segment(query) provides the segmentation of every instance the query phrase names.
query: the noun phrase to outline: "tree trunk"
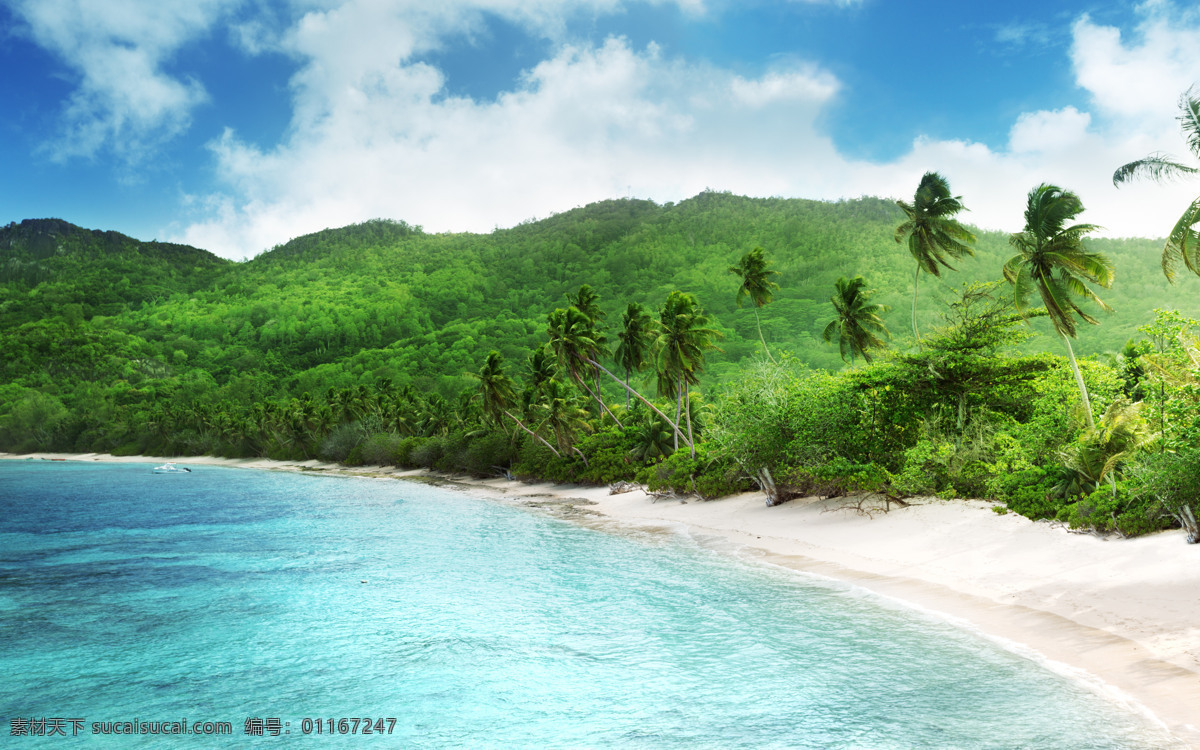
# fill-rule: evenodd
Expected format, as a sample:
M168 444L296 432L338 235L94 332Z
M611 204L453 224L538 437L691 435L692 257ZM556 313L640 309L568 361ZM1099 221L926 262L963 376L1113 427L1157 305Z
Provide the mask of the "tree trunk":
M1061 332L1059 332L1060 337L1065 345L1067 350L1070 364L1078 387L1080 391L1087 424L1090 430L1095 428L1089 396L1071 345L1067 336Z
M638 392L624 383L609 370L593 360L587 360L592 364L598 367L607 374L615 381L625 387L628 393L634 395L668 423L673 428L676 438L676 446L678 438L682 436L677 421L673 421Z
M770 353L762 333L758 310L757 306L753 308L756 319L756 323L761 342L764 348L764 351L768 357L768 359L774 364L778 364Z
M630 369L626 367L625 379L622 384L626 390L626 408L628 413L630 406L630 400L631 398L630 393L631 389L628 383L631 375Z
M966 392L961 392L958 397L957 424L957 430L956 449L961 449L966 416Z
M593 392L586 382L586 380L581 376L576 380L584 390L595 399L603 411L609 415L619 427L623 429L623 424L617 418L608 408L603 402L599 392Z
M688 432L688 439L691 451L691 458L695 459L696 455L690 410L690 389L685 379L683 384Z
M677 387L677 408L675 418L675 423L677 426L680 422L683 399L683 376L681 373L679 385ZM678 451L678 441L679 437L682 437L677 430L675 440L674 449Z
M916 272L914 278L914 294L912 306L912 324L915 340L920 350L922 347L921 340L919 334L916 321L916 311L918 292L919 277L921 270L920 264L918 263Z
M780 504L779 493L767 467L763 466L759 470L757 477L758 481L766 496L766 507L773 507Z
M527 427L516 417L507 411L503 412L519 426L528 433L541 442L553 452L556 456L561 458L561 455L558 450L535 432Z

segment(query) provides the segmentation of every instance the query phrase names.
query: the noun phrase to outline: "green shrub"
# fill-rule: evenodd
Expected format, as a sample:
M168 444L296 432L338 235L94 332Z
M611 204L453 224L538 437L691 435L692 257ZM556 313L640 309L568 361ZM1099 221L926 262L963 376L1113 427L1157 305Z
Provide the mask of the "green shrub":
M431 437L425 439L422 443L412 448L409 454L409 460L415 467L430 469L434 469L436 464L444 455L443 437Z
M318 449L318 456L325 461L344 463L363 437L361 426L357 423L340 425L332 430L322 441Z
M613 426L588 436L581 441L580 448L588 458L588 466L583 469L578 480L598 484L607 484L622 480L632 480L642 464L633 457L634 438L632 434Z
M1004 501L1008 508L1033 520L1054 518L1062 505L1061 501L1054 498L1053 493L1057 480L1056 475L1047 468L1036 467L997 475L988 484L989 494L996 499Z
M835 497L865 492L878 492L886 490L895 479L885 467L873 462L857 463L838 457L828 462L815 466L802 466L786 467L780 470L775 478L778 487L799 495L815 495L825 497Z
M399 436L387 433L375 433L366 438L358 447L359 457L363 464L374 465L396 465L398 451L401 441Z
M1175 525L1170 519L1154 512L1153 499L1133 493L1129 484L1125 482L1118 482L1115 496L1110 485L1104 485L1087 496L1061 508L1057 514L1057 519L1066 523L1073 529L1085 529L1105 533L1116 532L1124 536L1134 536L1158 531Z
M728 457L718 454L706 445L697 445L697 458L692 458L688 450L680 450L638 475L646 484L650 491L670 490L681 493L697 493L703 497L709 499L754 489L754 485Z

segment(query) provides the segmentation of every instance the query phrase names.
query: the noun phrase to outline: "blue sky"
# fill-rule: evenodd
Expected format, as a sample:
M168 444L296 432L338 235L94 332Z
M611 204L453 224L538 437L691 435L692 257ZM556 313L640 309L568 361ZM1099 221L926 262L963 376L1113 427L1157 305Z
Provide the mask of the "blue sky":
M300 234L377 217L402 219L434 231L489 231L614 196L678 201L707 188L751 195L834 199L864 195L910 197L923 171L942 171L981 227L1019 229L1024 195L1047 180L1079 192L1089 210L1083 218L1116 235L1162 236L1197 191L1196 184L1111 186L1113 168L1155 151L1187 155L1174 116L1179 93L1200 80L1200 10L1171 2L962 3L867 0L768 2L578 0L189 0L0 0L0 222L54 216L88 227L192 244L235 258L249 257Z

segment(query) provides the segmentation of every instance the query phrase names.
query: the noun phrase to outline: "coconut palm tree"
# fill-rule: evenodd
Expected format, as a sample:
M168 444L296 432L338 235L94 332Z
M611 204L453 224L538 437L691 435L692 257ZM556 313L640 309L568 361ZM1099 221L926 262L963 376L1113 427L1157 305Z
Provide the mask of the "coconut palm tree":
M557 357L560 365L571 379L583 390L595 399L601 410L609 415L619 427L623 425L604 403L601 394L588 386L583 374L590 366L593 371L598 367L596 360L604 351L591 319L576 307L572 306L566 309L558 308L549 314L547 320L550 347Z
M1156 439L1142 414L1144 402L1132 403L1122 398L1111 404L1101 418L1099 426L1090 430L1062 454L1065 481L1060 482L1065 494L1088 494L1095 491L1107 478L1116 494L1116 473L1118 468L1125 463L1137 452Z
M566 298L569 304L585 314L595 327L607 315L599 306L599 296L589 284L583 284L574 296L567 294Z
M822 335L825 341L833 342L835 335L838 341L841 358L851 364L856 356L861 356L868 364L872 361L870 350L884 347L889 334L881 316L889 310L888 306L870 303L871 291L863 289L866 281L859 275L850 281L842 277L835 282L836 292L830 299L837 315L825 328Z
M586 456L574 445L575 436L578 432L591 430L587 420L587 411L579 406L574 395L558 380L552 379L545 384L543 401L536 405L542 419L536 431L530 432L536 437L541 437L536 433L547 427L554 436L556 443L562 451L573 451L580 456L587 466ZM554 451L559 456L559 451Z
M484 417L494 425L502 426L502 417L507 411L515 398L515 391L512 381L504 372L504 363L502 355L493 349L487 356L479 372L472 375L479 380L479 387L476 395L480 402Z
M705 351L716 348L715 340L723 335L719 331L706 327L709 322L694 295L674 290L668 297L660 313L659 334L654 344L657 368L664 381L676 383L677 413L675 424L679 423L679 409L686 415L688 427L687 441L695 458L695 451L691 417L689 387L699 383L699 375L705 364Z
M626 410L630 408L630 392L629 381L632 373L643 371L648 359L654 322L649 313L643 306L635 302L630 302L622 317L622 326L618 336L618 342L614 355L617 365L625 370Z
M1200 198L1196 198L1185 210L1172 229L1164 246L1162 257L1162 268L1167 278L1173 281L1176 268L1181 261L1193 273L1200 274ZM1165 154L1156 153L1147 157L1124 165L1113 173L1113 184L1118 186L1136 177L1146 177L1159 182L1182 176L1200 174L1200 167L1184 164ZM1180 113L1177 117L1189 149L1195 159L1200 160L1200 95L1192 86L1181 96L1178 104Z
M1014 299L1019 309L1026 307L1030 296L1036 291L1040 297L1052 324L1066 347L1070 364L1080 392L1088 428L1095 428L1089 397L1070 342L1077 334L1077 319L1093 324L1099 323L1079 307L1080 302L1091 301L1107 311L1109 307L1087 286L1088 282L1108 289L1112 284L1114 272L1111 262L1103 255L1087 251L1082 244L1084 236L1099 228L1090 224L1067 224L1085 209L1077 195L1054 185L1042 184L1031 190L1028 196L1024 231L1010 235L1010 243L1019 252L1007 261L1003 269L1004 277L1014 286Z
M907 242L909 251L917 264L914 280L914 293L912 309L912 323L914 336L920 346L920 338L916 322L916 309L919 277L922 270L936 277L940 276L942 266L954 270L948 260L974 254L970 244L975 242L975 236L952 217L965 209L959 197L951 196L947 180L937 172L927 172L922 177L911 204L897 200L897 205L905 212L906 220L896 228L894 238L897 243Z
M762 333L758 309L773 300L772 292L780 287L770 277L779 273L768 268L761 247L756 247L744 255L738 264L729 268L729 272L736 274L743 280L737 292L736 301L739 308L743 305L743 301L747 296L753 302L757 328L764 350L771 362L776 363L769 351Z

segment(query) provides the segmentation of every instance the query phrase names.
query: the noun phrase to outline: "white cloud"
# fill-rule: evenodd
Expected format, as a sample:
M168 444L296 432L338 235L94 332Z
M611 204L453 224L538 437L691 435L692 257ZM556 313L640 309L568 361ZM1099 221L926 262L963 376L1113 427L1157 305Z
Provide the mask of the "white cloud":
M960 140L917 139L909 153L891 163L873 163L846 158L818 125L823 110L844 93L837 77L813 62L798 62L751 78L701 62L666 57L654 44L639 49L616 37L597 47L556 42L554 53L528 72L520 84L489 103L447 95L440 70L412 62L413 56L478 23L481 10L497 13L555 40L564 9L553 2L521 3L492 0L457 5L352 0L340 6L310 12L277 41L303 64L292 82L294 117L287 139L273 148L252 147L230 131L210 146L228 190L222 195L197 198L197 221L172 233L175 239L241 258L303 233L380 216L407 220L433 231L486 231L605 198L630 195L664 201L688 197L707 187L747 194L833 199L863 195L910 196L924 170L940 170L971 209L969 220L987 229L1019 230L1026 193L1040 182L1052 182L1079 193L1088 209L1083 220L1103 225L1111 235L1162 235L1197 191L1196 184L1111 186L1114 168L1156 150L1180 151L1174 101L1200 68L1200 23L1161 3L1143 5L1141 25L1128 36L1083 17L1072 28L1071 58L1079 86L1092 96L1092 106L1028 112L1015 119L1002 149ZM617 1L594 0L592 11L609 12Z
M1081 113L1073 107L1067 107L1062 110L1022 113L1010 132L1010 151L1017 154L1024 153L1037 153L1060 152L1078 145L1086 138L1091 118L1089 113Z
M298 234L378 216L401 218L435 231L485 230L629 192L665 201L691 195L709 186L749 193L788 191L793 185L790 168L817 175L821 164L838 162L830 140L817 132L812 121L837 89L834 78L812 67L775 71L752 81L715 68L663 58L655 45L639 51L615 37L599 48L567 46L526 73L523 85L489 103L445 96L439 72L423 64L352 65L355 74L333 74L315 61L295 78L298 117L289 141L270 151L257 150L228 133L213 145L220 172L243 200L232 223L227 211L185 229L178 239L238 256L254 253Z
M158 0L14 0L13 9L37 43L60 57L78 76L77 86L64 107L62 131L47 146L57 161L79 156L90 157L107 146L132 163L140 160L151 147L187 128L192 109L206 99L203 87L194 80L174 77L164 72L162 67L179 46L207 30L236 0L191 0L181 3Z

